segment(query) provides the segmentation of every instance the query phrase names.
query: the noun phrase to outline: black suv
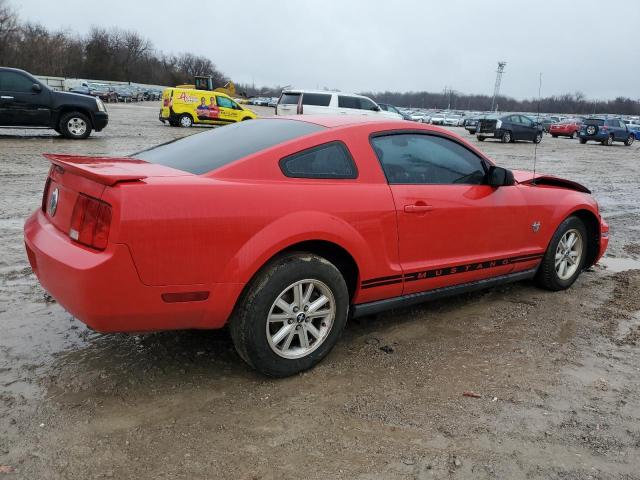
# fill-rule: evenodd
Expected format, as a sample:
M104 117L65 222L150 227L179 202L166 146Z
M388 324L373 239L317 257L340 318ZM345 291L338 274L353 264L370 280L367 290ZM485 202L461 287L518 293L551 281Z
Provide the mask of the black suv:
M581 144L586 144L588 140L596 141L608 146L612 145L614 141L622 142L627 146L632 145L635 139L634 133L628 129L627 125L620 119L616 118L605 119L603 118L590 118L585 120L578 133L578 136Z
M108 114L102 100L79 94L55 91L51 89L23 70L0 67L0 126L7 127L44 127L51 128L67 138L78 139L88 138L92 130L100 131L108 124Z
M499 118L494 116L488 116L479 120L476 131L476 136L479 141L483 141L487 138L494 138L499 139L504 143L508 143L520 140L525 140L540 143L543 137L543 128L526 115L516 114L509 114Z

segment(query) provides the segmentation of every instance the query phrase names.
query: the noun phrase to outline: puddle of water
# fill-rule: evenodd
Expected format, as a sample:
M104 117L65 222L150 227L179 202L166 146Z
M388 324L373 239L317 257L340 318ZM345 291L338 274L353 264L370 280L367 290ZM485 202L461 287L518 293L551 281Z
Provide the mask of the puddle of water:
M618 273L629 270L640 270L640 260L628 258L608 257L604 257L599 260L598 265L605 267L609 271L614 273Z

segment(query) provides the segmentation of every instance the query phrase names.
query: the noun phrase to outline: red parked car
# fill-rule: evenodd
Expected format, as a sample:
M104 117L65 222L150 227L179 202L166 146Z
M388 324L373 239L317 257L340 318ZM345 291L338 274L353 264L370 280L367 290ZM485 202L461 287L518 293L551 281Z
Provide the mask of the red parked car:
M572 139L576 136L582 125L582 121L578 119L574 119L570 120L566 120L550 125L549 132L553 138L557 138L559 136L564 136L568 137Z
M237 351L246 362L265 374L282 377L310 368L333 348L349 316L355 317L507 282L534 278L544 289L568 289L583 269L595 263L608 246L608 230L588 189L574 182L553 177L503 169L463 139L441 128L410 122L348 116L309 116L253 120L201 133L123 158L46 155L52 163L41 206L25 223L25 241L30 264L42 285L63 307L92 328L104 332L133 332L188 328L213 329L229 325Z

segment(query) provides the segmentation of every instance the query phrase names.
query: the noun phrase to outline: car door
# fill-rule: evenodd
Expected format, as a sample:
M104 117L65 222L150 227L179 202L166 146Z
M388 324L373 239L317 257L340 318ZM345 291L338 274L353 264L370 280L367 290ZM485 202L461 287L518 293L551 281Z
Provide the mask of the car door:
M361 115L365 115L368 113L360 108L360 98L355 96L347 95L338 95L338 111L340 114Z
M236 110L234 107L235 102L229 98L221 95L217 95L216 97L219 110L218 120L228 123L239 121L239 110Z
M616 120L618 127L616 130L617 131L616 140L623 141L624 141L628 138L629 134L629 132L627 126L624 122L620 120Z
M527 140L531 141L535 140L537 133L537 128L534 122L528 117L523 115L519 115L520 123L522 131L522 140Z
M513 140L523 140L523 128L520 121L520 116L516 115L510 115L503 120L503 124L502 128L506 130L507 129L511 131Z
M0 71L0 125L29 126L50 126L51 111L49 105L49 90L43 87L33 79L17 71ZM36 84L38 89L33 89Z
M371 141L376 154L382 165L395 201L398 225L399 256L405 277L404 295L451 285L465 283L510 273L519 259L528 254L525 245L527 231L532 228L527 224L526 205L522 193L517 186L490 187L485 182L487 164L481 157L451 137L433 134L397 132L375 135Z

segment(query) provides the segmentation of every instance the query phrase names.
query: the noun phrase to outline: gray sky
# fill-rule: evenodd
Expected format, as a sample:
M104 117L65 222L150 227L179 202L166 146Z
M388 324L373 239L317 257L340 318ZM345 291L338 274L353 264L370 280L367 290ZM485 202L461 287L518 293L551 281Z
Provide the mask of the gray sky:
M257 85L291 85L302 88L330 87L348 91L414 90L443 91L445 86L464 93L492 94L497 60L508 61L502 84L502 93L519 98L537 97L539 72L543 74L542 95L581 91L591 98L640 97L640 3L636 0L523 1L484 0L480 2L457 0L269 0L202 1L196 2L153 0L57 0L51 3L40 0L9 0L24 20L35 21L53 29L66 28L85 33L93 24L136 30L151 40L156 48L167 53L188 51L208 56L226 74L237 82L253 82Z

